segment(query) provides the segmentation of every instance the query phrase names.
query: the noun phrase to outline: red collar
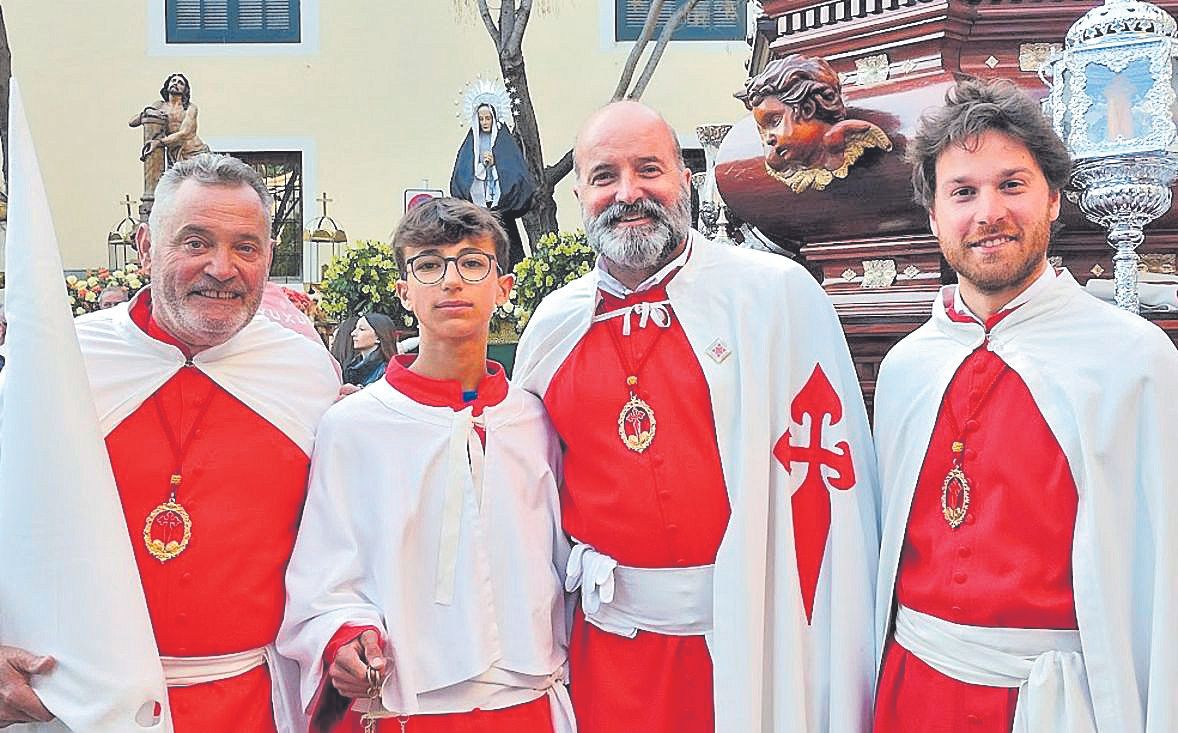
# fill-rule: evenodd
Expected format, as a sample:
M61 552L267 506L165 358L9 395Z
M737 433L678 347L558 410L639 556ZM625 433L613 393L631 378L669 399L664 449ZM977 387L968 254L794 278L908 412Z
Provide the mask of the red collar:
M480 415L484 408L499 404L507 397L508 383L503 367L494 361L486 361L486 372L477 386L477 396L468 401L463 399L464 395L460 382L453 380L432 379L412 371L408 368L416 358L415 354L395 356L390 362L384 377L390 385L411 399L421 404L437 407L449 407L457 411L472 405L474 415Z
M946 287L942 293L942 301L948 318L952 321L960 323L977 323L978 319L970 313L962 313L954 308L954 292L952 288ZM1012 308L1004 309L992 315L982 323L985 332L989 333L996 325L1009 315L1015 312L1022 305Z
M129 313L133 323L154 339L173 346L181 350L188 359L192 356L187 347L169 333L157 322L152 313L151 302L151 292L148 288L141 291L129 306Z

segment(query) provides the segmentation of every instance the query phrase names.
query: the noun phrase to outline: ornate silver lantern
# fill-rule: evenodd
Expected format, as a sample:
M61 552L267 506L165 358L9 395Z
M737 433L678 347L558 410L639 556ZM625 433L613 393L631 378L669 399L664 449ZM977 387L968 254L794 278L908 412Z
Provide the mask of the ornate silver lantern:
M715 170L717 153L724 138L731 129L731 125L704 125L696 127L697 136L702 145L705 156L706 168L703 176L697 181L693 178L699 197L699 221L700 231L710 238L727 239L723 213L724 205L717 188Z
M1143 227L1166 212L1172 203L1170 187L1178 174L1178 143L1175 122L1175 57L1178 52L1178 25L1167 12L1143 0L1105 0L1105 4L1089 11L1068 30L1063 51L1047 61L1039 74L1051 90L1045 106L1053 125L1075 160L1068 196L1090 220L1107 229L1109 244L1114 247L1115 298L1119 307L1138 312L1137 248L1144 239Z

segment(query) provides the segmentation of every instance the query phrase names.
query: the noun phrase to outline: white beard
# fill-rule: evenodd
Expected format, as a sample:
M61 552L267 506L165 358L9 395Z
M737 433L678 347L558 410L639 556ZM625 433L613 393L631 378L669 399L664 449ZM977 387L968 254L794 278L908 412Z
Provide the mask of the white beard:
M642 199L632 204L613 203L596 216L589 216L583 209L588 243L597 253L620 266L635 270L646 270L662 264L665 259L688 234L690 227L690 191L684 187L683 193L672 207L665 207L648 199ZM650 217L651 221L644 225L619 227L615 224L624 216L631 213L639 213Z

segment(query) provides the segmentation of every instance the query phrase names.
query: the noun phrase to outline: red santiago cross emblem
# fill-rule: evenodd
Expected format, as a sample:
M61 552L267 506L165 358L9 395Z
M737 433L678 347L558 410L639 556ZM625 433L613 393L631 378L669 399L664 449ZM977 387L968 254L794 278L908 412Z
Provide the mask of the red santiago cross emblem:
M804 426L803 416L808 416L810 437L808 445L792 444L788 428L774 446L773 454L786 470L792 474L792 464L801 463L807 466L805 478L791 498L797 564L807 622L812 623L814 599L831 523L831 507L828 489L849 490L855 485L854 466L848 441L840 441L831 449L824 447L822 438L827 416L832 427L842 420L843 408L837 393L819 365L815 365L813 373L791 403L791 421ZM828 479L822 476L823 466L833 470Z

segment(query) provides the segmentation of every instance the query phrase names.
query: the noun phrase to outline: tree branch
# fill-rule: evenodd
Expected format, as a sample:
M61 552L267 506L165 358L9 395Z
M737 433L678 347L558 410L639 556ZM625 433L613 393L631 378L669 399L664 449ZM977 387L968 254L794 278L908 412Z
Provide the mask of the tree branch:
M513 52L517 52L522 54L522 44L523 36L530 18L530 14L532 10L533 0L522 0L518 9L515 15L515 25L511 32L510 37L506 45Z
M630 51L625 63L617 85L610 101L617 101L625 97L637 65L648 43L653 36L654 30L657 24L657 17L664 3L664 0L652 0L641 34Z
M486 0L477 0L477 4L480 15L487 30L493 41L498 52L500 46L500 38L499 29L496 27Z
M499 21L500 38L497 46L501 55L510 52L510 47L507 45L515 25L516 11L515 0L500 0Z
M678 8L668 21L657 41L638 81L627 96L628 99L636 100L640 98L650 81L665 49L670 41L673 34L684 21L689 13L697 4L699 0L688 0Z
M553 187L571 172L573 167L573 150L569 149L560 160L551 166L547 166L544 170L544 178L549 187Z

